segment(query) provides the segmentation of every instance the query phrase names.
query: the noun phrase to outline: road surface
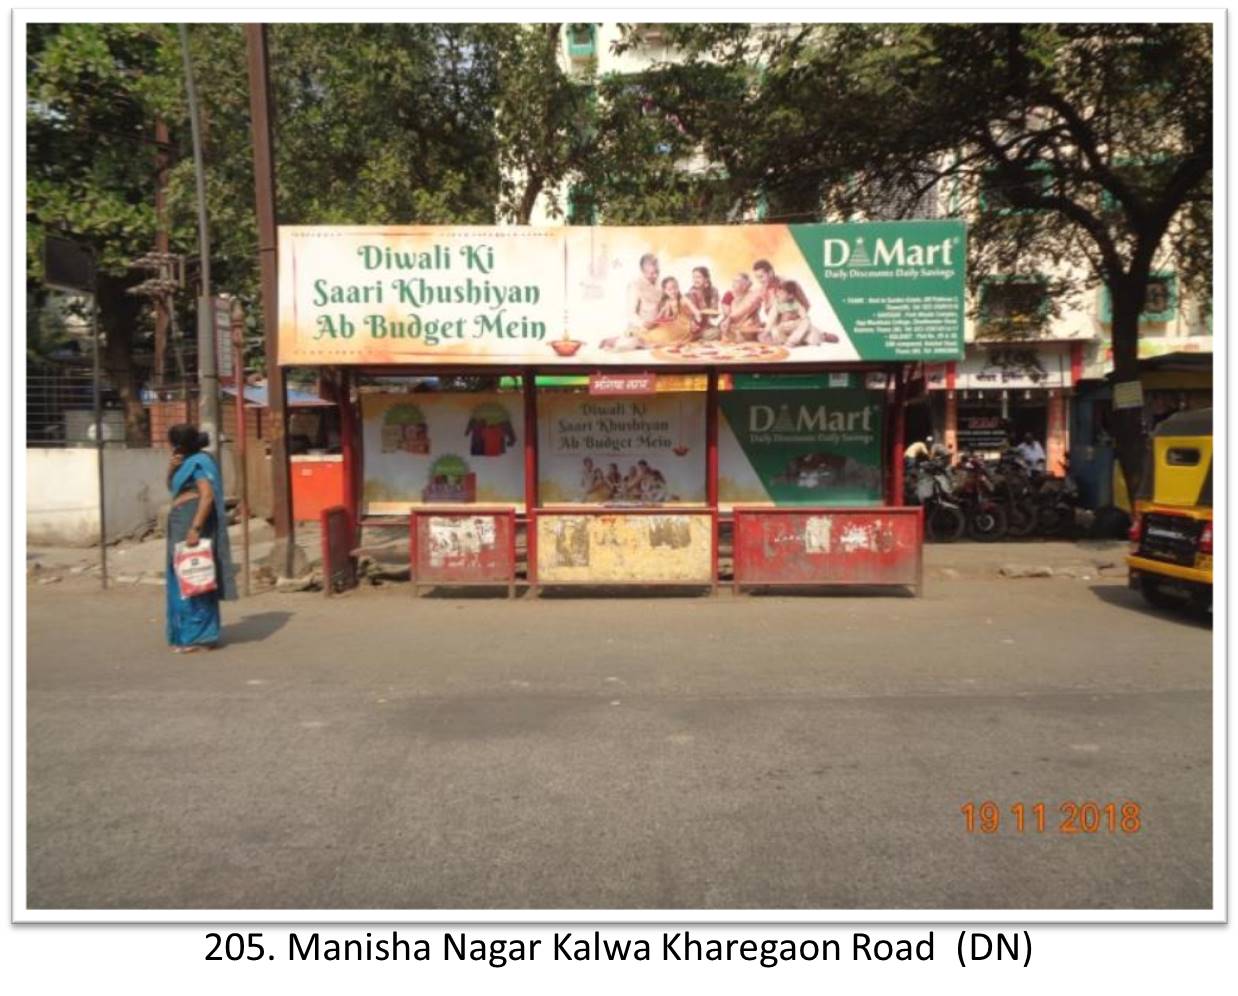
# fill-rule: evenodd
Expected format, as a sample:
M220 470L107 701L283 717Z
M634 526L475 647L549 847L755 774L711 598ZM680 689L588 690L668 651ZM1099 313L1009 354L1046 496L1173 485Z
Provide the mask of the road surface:
M162 590L138 583L102 594L83 576L28 588L28 901L31 908L709 909L1016 908L1199 908L1211 905L1211 631L1201 623L1147 610L1118 577L932 580L926 597L677 597L410 598L407 585L371 588L328 601L319 594L267 594L226 606L226 647L212 654L173 657L162 643ZM1062 833L1063 803L1097 802L1100 830ZM962 806L990 799L1001 808L997 833L967 832ZM1138 805L1138 830L1109 829L1108 803ZM1045 831L1035 828L1034 804L1046 805ZM1022 833L1010 807L1025 805Z

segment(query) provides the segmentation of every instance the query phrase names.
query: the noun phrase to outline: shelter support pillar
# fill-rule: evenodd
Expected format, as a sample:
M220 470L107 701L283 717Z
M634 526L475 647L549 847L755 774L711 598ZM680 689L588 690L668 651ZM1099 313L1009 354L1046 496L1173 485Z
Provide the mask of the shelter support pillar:
M904 479L903 453L905 448L906 389L903 364L896 368L894 375L894 401L893 422L891 436L891 474L889 475L890 487L887 504L895 506L903 505Z
M536 371L527 368L521 375L524 411L524 438L525 508L527 517L537 507L538 501L537 417Z

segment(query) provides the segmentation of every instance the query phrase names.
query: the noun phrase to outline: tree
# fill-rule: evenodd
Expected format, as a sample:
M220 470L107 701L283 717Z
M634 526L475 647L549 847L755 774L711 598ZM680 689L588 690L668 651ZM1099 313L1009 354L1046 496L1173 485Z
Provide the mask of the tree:
M397 24L278 24L270 28L278 214L282 224L492 224L499 181L493 126L497 60L481 30L471 25ZM264 363L249 115L249 93L244 28L236 24L195 25L190 32L195 66L211 68L196 75L203 120L214 285L239 297L245 305L247 352L252 369ZM176 228L193 234L196 216L193 163L187 155L169 173L169 212Z
M176 99L164 59L171 32L161 25L68 24L64 25L30 25L28 45L27 164L27 290L40 285L43 236L50 231L63 231L92 245L97 257L100 322L105 341L104 368L125 406L127 439L140 440L142 411L132 357L148 330L139 302L126 292L139 278L130 271L129 262L153 244L153 121L156 113Z
M285 24L272 28L278 198L281 222L306 224L493 223L499 194L499 167L494 121L498 81L496 43L484 26L415 24ZM100 311L106 374L125 400L130 441L141 438L140 372L133 361L153 327L147 304L127 291L149 274L130 271L129 261L153 249L155 237L155 119L167 121L173 146L164 223L171 233L171 251L197 257L195 190L180 45L175 29L164 25L32 24L28 38L27 275L31 287L40 282L43 233L63 230L92 244L100 260ZM244 31L239 24L209 24L190 28L191 49L200 96L206 164L213 289L241 296L256 345L261 322ZM176 299L181 329L194 329L197 287L189 286Z
M760 196L781 205L770 220L912 214L924 193L948 185L957 194L955 209L969 218L969 274L973 285L994 272L1014 273L1047 261L1054 272L1051 299L1103 284L1112 303L1111 333L1116 381L1137 381L1139 321L1157 260L1172 253L1180 275L1206 298L1211 256L1212 63L1210 26L1188 24L1048 25L720 25L667 26L680 57L645 75L645 100L661 114L674 113L705 160L724 164L733 195L751 205ZM1115 411L1115 440L1128 485L1133 488L1142 468L1146 435L1139 410ZM1077 268L1087 275L1083 282L1062 276Z
M527 224L539 197L546 195L551 215L560 214L559 189L564 180L580 170L589 153L594 131L595 96L589 84L572 78L559 64L562 23L491 25L486 31L487 42L495 54L499 80L496 96L495 123L498 156L502 175L499 214L519 224Z

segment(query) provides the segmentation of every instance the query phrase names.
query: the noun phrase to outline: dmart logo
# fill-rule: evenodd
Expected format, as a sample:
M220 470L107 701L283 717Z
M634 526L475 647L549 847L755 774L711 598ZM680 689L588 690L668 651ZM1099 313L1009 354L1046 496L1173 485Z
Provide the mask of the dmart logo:
M849 265L858 267L873 266L910 266L953 265L953 249L958 240L951 235L936 243L908 245L904 236L888 242L880 236L876 238L870 251L861 235L851 241L839 238L828 238L823 240L824 267L831 268Z
M872 419L874 409L870 406L851 411L830 410L824 405L813 407L800 405L793 411L790 405L781 404L776 411L771 405L753 404L749 409L749 433L782 432L873 432Z

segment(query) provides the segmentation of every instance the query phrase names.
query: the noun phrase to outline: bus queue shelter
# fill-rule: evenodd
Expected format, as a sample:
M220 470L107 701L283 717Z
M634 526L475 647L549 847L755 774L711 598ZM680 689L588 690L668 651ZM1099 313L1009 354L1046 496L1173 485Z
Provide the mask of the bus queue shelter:
M344 493L335 535L354 537L361 525L408 522L414 582L515 581L517 529L525 535L525 576L530 584L718 584L719 524L731 533L735 583L918 583L923 527L917 510L902 509L903 411L909 391L923 390L923 365L961 354L963 229L958 221L841 225L589 229L285 228L280 230L280 364L317 367L340 405Z

